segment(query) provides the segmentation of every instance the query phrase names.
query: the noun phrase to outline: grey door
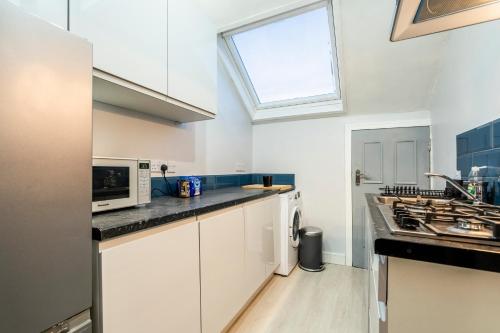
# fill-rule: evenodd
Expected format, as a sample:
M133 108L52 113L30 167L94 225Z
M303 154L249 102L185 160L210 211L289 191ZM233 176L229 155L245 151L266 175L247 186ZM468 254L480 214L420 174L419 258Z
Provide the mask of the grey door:
M387 186L417 186L422 189L429 188L429 180L423 173L430 171L430 155L429 151L430 135L429 127L414 127L410 128L399 128L353 131L352 136L351 164L353 225L352 226L352 244L353 266L362 268L366 268L367 259L364 247L365 241L364 214L364 199L365 193L381 193L380 188ZM357 172L360 177L355 177Z
M30 333L42 331L57 323L85 310L91 306L92 259L91 216L92 91L92 49L89 43L53 25L23 13L18 7L5 1L0 1L0 65L2 69L0 82L0 332Z

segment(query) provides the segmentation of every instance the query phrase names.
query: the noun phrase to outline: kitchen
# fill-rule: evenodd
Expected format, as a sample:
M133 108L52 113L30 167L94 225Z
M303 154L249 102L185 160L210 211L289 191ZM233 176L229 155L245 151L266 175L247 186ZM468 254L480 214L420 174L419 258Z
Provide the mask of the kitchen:
M498 187L500 112L498 63L499 5L492 1L468 1L460 11L449 1L342 1L281 0L265 1L152 0L123 3L115 0L2 1L0 5L1 120L0 124L2 167L0 240L1 332L130 332L153 331L184 332L414 332L492 332L500 297L500 253L494 228L499 212L487 205L500 205ZM296 265L298 249L306 253L306 227L318 227L323 234L320 248L321 272L309 272ZM458 234L472 234L471 238L432 232L416 235L397 228L436 228L449 219L463 227ZM112 184L123 176L128 180L125 192L114 192L95 184ZM429 172L442 174L458 181L474 198L453 190L454 186ZM263 190L264 176L272 176L273 187Z

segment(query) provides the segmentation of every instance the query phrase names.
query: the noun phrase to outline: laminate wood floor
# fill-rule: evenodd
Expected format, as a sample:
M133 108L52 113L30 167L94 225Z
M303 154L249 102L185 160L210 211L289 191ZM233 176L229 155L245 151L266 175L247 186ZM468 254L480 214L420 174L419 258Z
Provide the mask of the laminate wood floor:
M323 272L315 273L307 272L296 267L290 276L284 277L275 275L272 279L229 330L230 333L296 333L321 333L325 332L346 333L366 333L368 320L366 298L367 270L339 265L327 265Z

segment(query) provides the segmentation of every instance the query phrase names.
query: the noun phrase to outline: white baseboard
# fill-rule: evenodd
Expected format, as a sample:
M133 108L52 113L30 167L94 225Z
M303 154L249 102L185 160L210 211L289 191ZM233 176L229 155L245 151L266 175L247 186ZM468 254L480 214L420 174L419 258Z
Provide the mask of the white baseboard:
M323 261L324 263L335 264L344 265L346 264L345 259L345 254L341 253L327 252L323 252Z

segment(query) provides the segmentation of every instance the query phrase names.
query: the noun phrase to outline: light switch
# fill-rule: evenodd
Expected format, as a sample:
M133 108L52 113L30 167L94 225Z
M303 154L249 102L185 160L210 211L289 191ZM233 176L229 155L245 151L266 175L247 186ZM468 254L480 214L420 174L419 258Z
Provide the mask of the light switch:
M167 161L166 164L168 168L167 171L167 173L176 173L176 165L175 161Z

